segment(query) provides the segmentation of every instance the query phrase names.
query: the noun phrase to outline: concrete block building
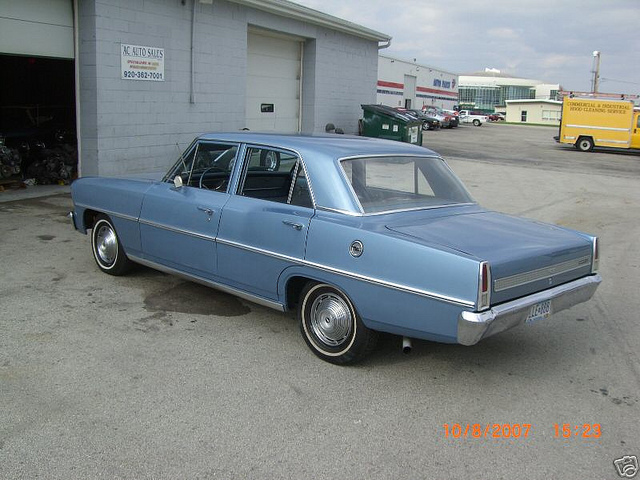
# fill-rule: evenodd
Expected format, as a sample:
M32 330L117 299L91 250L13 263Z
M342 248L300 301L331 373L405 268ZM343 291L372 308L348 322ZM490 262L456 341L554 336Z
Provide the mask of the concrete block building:
M375 103L379 49L389 45L389 36L285 0L35 0L28 2L0 1L0 70L4 78L10 75L4 66L23 61L27 67L16 69L9 82L15 92L0 99L0 128L10 129L13 123L3 112L16 97L29 109L34 95L25 91L27 82L19 76L31 66L31 75L45 62L60 62L59 70L49 70L49 75L66 78L64 102L71 100L79 147L79 168L81 175L112 175L164 170L194 137L203 132L249 130L280 132L322 132L329 122L349 133L356 133L361 103ZM46 79L29 88L49 89ZM38 96L40 103L55 93Z

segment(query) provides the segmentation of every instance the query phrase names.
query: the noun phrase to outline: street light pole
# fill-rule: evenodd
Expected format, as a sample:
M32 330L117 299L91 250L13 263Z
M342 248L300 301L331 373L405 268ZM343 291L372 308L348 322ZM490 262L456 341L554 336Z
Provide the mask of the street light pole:
M592 87L592 91L594 94L598 93L600 76L600 62L601 52L597 51L593 51L594 63L594 67L592 72L593 74Z

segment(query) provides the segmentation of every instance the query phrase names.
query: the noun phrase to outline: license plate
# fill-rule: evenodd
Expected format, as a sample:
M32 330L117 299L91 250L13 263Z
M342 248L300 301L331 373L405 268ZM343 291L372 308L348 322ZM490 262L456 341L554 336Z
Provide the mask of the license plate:
M524 323L531 323L535 322L539 320L548 318L551 314L551 300L546 300L548 301L541 302L531 307L529 314L526 319Z

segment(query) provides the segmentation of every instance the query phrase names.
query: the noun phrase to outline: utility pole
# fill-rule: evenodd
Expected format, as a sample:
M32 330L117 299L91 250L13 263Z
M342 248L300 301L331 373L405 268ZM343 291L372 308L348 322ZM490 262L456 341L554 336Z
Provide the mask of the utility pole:
M600 72L600 62L601 52L597 51L594 51L593 54L594 59L593 64L593 68L592 72L593 74L592 87L592 91L594 94L598 93L599 86Z

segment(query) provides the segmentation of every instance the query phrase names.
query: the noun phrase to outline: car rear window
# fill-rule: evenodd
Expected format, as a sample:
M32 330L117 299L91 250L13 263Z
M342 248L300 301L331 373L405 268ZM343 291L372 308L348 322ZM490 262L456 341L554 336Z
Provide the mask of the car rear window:
M474 201L461 182L442 159L434 157L419 157L391 156L389 157L368 157L342 160L340 164L365 214L438 207L447 205L473 203Z

